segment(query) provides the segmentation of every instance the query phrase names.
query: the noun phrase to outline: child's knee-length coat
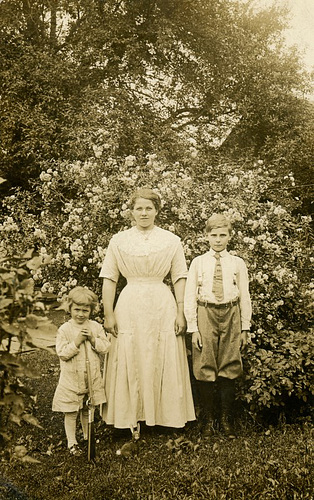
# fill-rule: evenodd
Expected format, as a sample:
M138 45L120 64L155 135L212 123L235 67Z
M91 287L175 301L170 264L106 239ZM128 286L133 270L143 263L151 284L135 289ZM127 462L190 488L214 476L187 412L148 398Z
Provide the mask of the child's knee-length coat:
M95 321L89 320L82 325L78 325L71 319L59 328L56 341L56 352L60 359L60 365L61 371L59 381L53 400L52 411L70 412L79 410L83 405L83 401L86 396L88 391L86 365L85 348L83 343L77 348L75 344L75 339L77 335L82 328L87 327L94 332L96 340L94 349L89 341L85 342L87 346L92 380L94 401L95 405L101 404L106 400L100 364L100 354L106 353L109 349L110 343L101 325Z

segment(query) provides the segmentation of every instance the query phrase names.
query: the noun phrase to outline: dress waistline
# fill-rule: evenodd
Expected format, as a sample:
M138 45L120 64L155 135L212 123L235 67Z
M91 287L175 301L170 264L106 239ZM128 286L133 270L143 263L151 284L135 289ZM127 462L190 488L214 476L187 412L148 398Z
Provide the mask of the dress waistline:
M163 283L163 279L162 278L148 277L134 277L130 278L127 278L127 284L136 284L141 283L150 284Z

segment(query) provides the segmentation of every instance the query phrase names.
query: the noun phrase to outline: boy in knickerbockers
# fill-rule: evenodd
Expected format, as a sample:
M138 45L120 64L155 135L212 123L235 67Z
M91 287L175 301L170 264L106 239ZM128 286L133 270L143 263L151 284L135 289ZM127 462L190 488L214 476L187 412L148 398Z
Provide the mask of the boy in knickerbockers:
M220 430L231 439L235 437L232 414L235 397L235 381L242 373L241 351L246 347L251 317L251 305L246 264L241 258L231 255L226 249L231 236L231 223L223 214L214 214L207 220L206 231L210 246L210 250L192 261L188 275L185 294L185 303L184 308L187 321L188 332L192 332L192 348L193 370L194 375L197 380L205 422L203 433L206 437L214 434L215 409L218 400L220 408Z

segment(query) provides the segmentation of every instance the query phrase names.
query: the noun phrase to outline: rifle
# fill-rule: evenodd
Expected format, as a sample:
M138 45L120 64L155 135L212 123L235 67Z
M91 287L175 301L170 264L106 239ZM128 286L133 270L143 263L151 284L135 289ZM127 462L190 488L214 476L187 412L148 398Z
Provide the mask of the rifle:
M86 402L88 409L88 461L93 460L96 456L95 436L94 421L94 417L95 409L93 393L92 379L91 375L90 362L88 356L88 351L86 341L84 343L85 350L86 364L87 377L88 385L88 398Z

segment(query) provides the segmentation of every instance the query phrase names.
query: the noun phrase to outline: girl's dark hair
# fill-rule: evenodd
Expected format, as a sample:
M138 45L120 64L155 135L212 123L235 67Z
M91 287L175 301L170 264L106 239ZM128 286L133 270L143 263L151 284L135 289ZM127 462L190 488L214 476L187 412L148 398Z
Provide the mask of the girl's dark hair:
M139 198L143 198L152 201L153 205L159 214L161 207L161 199L159 195L150 188L138 188L132 195L130 199L130 206L131 210L133 209L137 199Z

